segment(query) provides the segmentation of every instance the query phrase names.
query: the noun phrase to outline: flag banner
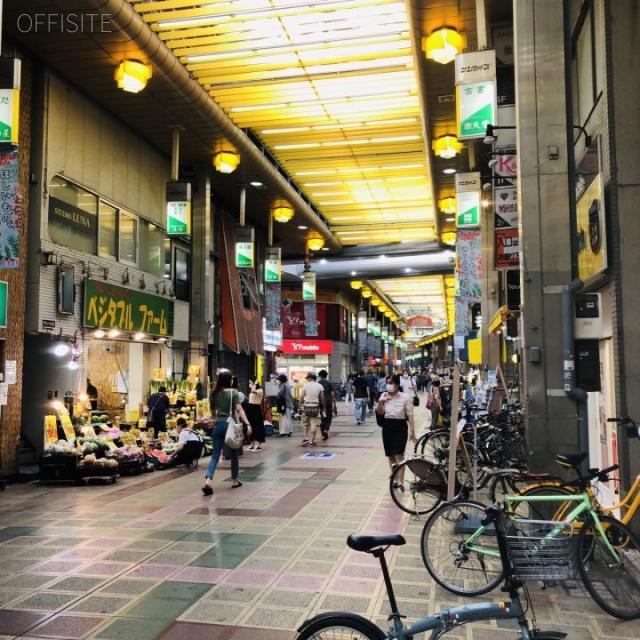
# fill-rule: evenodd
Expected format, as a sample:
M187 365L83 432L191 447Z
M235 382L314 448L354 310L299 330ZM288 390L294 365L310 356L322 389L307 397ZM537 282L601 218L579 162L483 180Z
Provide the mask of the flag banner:
M318 337L318 331L317 310L315 302L306 302L304 305L305 337Z
M265 300L266 329L271 330L280 328L281 324L280 310L281 306L281 283L265 283Z

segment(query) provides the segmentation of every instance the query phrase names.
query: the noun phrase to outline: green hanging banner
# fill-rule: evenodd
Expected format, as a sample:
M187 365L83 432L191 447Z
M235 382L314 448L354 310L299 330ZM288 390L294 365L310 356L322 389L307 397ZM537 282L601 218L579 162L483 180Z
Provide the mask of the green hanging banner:
M246 226L236 228L235 235L236 239L235 248L235 266L238 268L254 268L254 228Z
M186 236L191 234L191 184L187 182L170 182L166 184L166 220L167 234L171 236Z

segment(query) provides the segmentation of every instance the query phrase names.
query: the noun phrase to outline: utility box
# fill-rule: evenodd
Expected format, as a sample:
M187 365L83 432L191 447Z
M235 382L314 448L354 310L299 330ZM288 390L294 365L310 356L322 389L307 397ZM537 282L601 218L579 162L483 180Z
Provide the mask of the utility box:
M574 312L575 318L574 323L575 339L601 339L605 337L604 332L602 298L600 293L576 295L575 300Z
M575 340L575 347L576 385L585 391L590 392L597 392L601 391L600 367L599 340L593 339L589 340Z

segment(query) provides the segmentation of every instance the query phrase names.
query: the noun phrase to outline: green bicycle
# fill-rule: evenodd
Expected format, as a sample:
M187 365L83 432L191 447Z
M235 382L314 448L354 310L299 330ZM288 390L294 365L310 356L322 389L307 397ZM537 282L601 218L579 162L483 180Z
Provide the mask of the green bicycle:
M575 507L558 523L540 522L536 545L530 549L531 578L536 570L536 550L554 542L562 525L576 523L575 534L572 529L572 557L556 562L535 577L540 580L570 579L576 569L590 595L601 608L611 615L624 620L640 618L640 542L629 527L612 517L598 514L587 492L573 495L525 496L507 496L506 500L509 512L520 502L575 502ZM428 571L437 583L454 594L470 596L487 593L499 585L504 575L494 532L486 525L481 524L486 506L470 500L441 505L430 517L423 528L421 543L422 558ZM513 531L518 531L518 521L511 515Z

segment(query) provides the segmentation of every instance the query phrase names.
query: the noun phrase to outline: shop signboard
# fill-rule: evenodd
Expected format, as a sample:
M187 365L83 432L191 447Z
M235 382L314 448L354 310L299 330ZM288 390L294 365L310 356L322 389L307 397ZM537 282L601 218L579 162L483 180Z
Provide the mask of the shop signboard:
M133 333L138 332L161 337L169 337L173 336L174 310L174 302L170 299L123 287L110 283L88 278L85 282L85 290L83 320L83 326L91 328L116 329L120 331Z
M519 237L519 232L517 228L495 229L495 269L506 269L519 267L520 258Z
M8 283L4 281L0 281L0 328L6 328L7 318L8 287Z
M302 290L302 297L303 301L315 301L316 297L316 276L315 272L307 271L303 273Z
M169 182L166 186L166 197L167 205L166 210L167 216L166 220L167 234L171 236L179 235L182 236L191 234L191 184L187 182Z
M586 283L606 270L608 265L606 230L606 212L604 206L604 195L600 170L601 163L599 155L599 138L597 137L591 145L576 168L576 182L575 186L576 202L576 221L578 245L578 277Z
M55 444L58 440L57 424L57 420L55 415L46 415L44 419L45 445Z
M333 342L330 340L307 340L303 339L297 340L284 339L282 344L281 351L286 354L310 355L327 354L332 354Z
M281 282L281 249L269 247L265 249L265 282Z
M472 192L458 192L457 197L456 228L480 227L480 194L477 190Z

